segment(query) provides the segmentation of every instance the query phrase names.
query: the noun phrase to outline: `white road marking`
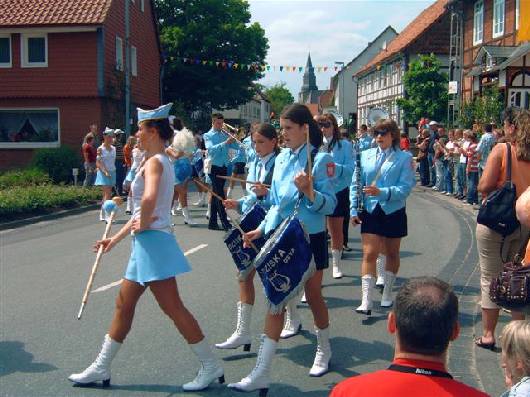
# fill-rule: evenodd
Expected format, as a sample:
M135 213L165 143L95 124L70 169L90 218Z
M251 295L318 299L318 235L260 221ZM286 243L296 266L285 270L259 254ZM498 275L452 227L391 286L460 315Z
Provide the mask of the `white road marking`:
M123 279L121 279L106 285L100 287L91 291L91 293L102 292L119 285L122 283ZM184 253L184 257L192 254L208 246L208 244L201 244L197 246L193 248L192 248Z

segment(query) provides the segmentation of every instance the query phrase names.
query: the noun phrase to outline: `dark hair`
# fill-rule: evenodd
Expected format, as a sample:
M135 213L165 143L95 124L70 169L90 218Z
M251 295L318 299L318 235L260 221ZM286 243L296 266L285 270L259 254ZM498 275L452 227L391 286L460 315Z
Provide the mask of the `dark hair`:
M213 119L211 120L218 119L223 119L224 121L224 116L220 113L213 113L211 118Z
M276 144L274 150L274 151L277 155L280 151L278 134L276 130L271 124L267 123L261 123L254 129L253 133L257 133L262 136L269 140L277 139L276 140Z
M140 124L145 126L148 128L155 128L157 131L161 139L165 141L169 140L174 134L174 132L169 123L169 121L166 117L165 119L153 120L149 120L141 121Z
M322 135L315 120L314 120L312 115L309 109L305 105L297 103L295 103L285 107L281 114L280 118L286 119L291 121L301 126L308 123L309 129L309 138L311 145L318 149L322 144L323 140Z
M362 131L366 131L368 130L368 126L366 124L362 124L360 127L360 128Z
M445 282L433 277L412 278L402 286L397 294L394 310L400 345L405 352L430 355L438 355L444 353L447 349L458 318L458 299L449 285Z
M386 131L390 133L392 137L392 146L399 147L400 141L400 133L399 128L397 124L394 120L390 119L379 119L374 127L374 137L375 135L375 131L379 131L381 130Z
M333 136L331 141L328 147L328 152L331 152L333 148L337 143L340 149L343 146L340 142L341 138L342 140L342 135L340 129L339 129L337 121L334 115L330 113L324 113L324 114L318 117L318 121L325 120L332 123L333 131Z
M485 132L488 133L492 133L493 131L493 125L489 123L485 125Z
M175 130L180 131L184 128L184 125L181 119L177 117L173 119L173 126Z

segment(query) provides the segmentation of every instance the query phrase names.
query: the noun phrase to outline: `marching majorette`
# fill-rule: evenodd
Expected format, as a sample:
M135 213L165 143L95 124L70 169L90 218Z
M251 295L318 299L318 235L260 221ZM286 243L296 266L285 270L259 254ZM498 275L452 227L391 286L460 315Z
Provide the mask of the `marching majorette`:
M279 151L277 132L271 124L263 123L251 134L256 154L255 160L248 165L248 171L247 182L261 182L247 185L248 194L238 200L228 199L223 202L226 209L235 209L242 213L246 213L257 203L266 210L270 207L269 192L267 185L271 185L274 169L275 159ZM255 297L254 279L256 271L252 269L245 277L239 279L239 287L240 299L237 305L237 319L236 330L225 342L215 344L218 349L233 349L243 346L248 352L251 344L251 336L250 332L251 318Z
M376 280L376 262L379 254L383 252L386 258L384 277L384 287L381 302L381 307L391 307L393 303L392 294L392 289L400 264L399 252L401 239L407 235L406 200L415 185L414 164L410 152L401 151L399 146L400 136L399 129L395 121L388 119L380 119L374 127L374 135L377 147L363 151L361 155L360 168L360 179L359 184L352 180L350 191L351 208L350 213L353 226L361 225L361 234L363 253L361 273L362 301L356 312L367 315L371 315L372 303L372 295ZM363 209L359 214L357 209L359 199L363 202Z
M294 104L285 109L280 118L286 148L276 158L273 178L270 191L271 206L263 222L257 229L245 234L246 241L253 241L270 232L295 213L298 220L302 222L309 236L310 260L317 269L306 279L301 279L304 284L294 286L290 298L296 299L296 288L304 287L308 302L313 314L318 344L314 361L309 373L310 376L320 376L327 373L331 356L331 349L329 341L329 323L328 310L321 291L323 269L328 268L328 256L325 217L335 211L336 199L330 180L333 176L328 165L334 162L329 154L317 152L322 143L322 136L308 108L300 104ZM259 351L256 365L250 374L237 383L230 384L228 387L247 392L260 390L260 395L266 395L270 382L270 374L273 360L284 322L283 305L273 310L271 305L266 317L264 334ZM280 289L288 284L284 282Z
M349 218L349 188L352 179L354 166L354 156L352 143L342 137L336 119L333 114L325 113L317 118L318 125L322 133L324 142L322 150L331 154L334 160L335 176L332 180L332 182L337 200L337 205L334 212L327 217L327 224L329 233L331 237L332 268L332 277L336 279L342 278L342 272L340 266L340 262L344 243L343 224L344 217Z
M200 361L200 368L195 379L183 385L184 391L195 391L207 388L217 378L220 383L224 383L224 371L205 338L197 321L184 305L180 298L175 277L191 270L172 232L170 214L174 176L172 166L165 152L165 144L174 134L169 125L168 114L172 104L168 104L153 110L138 109L139 130L136 135L140 146L145 150L146 160L144 164L137 172L131 186L134 212L129 221L115 236L96 242L96 250L102 245L107 253L120 241L132 232L132 251L117 300L113 319L108 332L105 336L101 350L95 361L81 373L71 375L68 379L79 385L87 385L97 382L103 382L104 387L109 385L111 376L110 368L111 362L123 343L131 327L136 305L143 292L149 287L162 310L168 315Z
M101 186L103 193L102 202L102 207L106 200L110 200L112 196L112 189L116 184L116 168L115 164L116 156L116 148L112 145L115 135L114 130L108 127L106 127L103 133L103 142L97 149L96 165L97 169L96 179L94 184L97 186ZM101 206L99 220L101 221L105 221L104 210Z
M169 155L173 162L175 178L174 195L173 205L171 211L171 215L177 215L177 211L180 209L183 215L185 224L190 225L196 225L196 223L192 218L188 206L188 183L191 178L193 173L193 169L191 161L196 149L195 142L192 132L185 128L180 118L174 116L170 116L170 122L174 130L174 134L172 144L166 148L166 153Z

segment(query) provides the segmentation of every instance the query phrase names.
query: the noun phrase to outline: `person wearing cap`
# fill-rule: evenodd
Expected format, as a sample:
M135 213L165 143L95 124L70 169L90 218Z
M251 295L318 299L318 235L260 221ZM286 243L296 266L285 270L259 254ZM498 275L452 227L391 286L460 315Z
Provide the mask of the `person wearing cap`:
M112 189L116 183L116 169L115 165L116 157L116 148L112 145L114 137L114 130L108 127L106 127L103 133L103 143L98 147L96 160L97 172L95 183L95 186L101 186L103 192L102 205L99 217L100 221L105 221L103 206L103 204L106 200L110 200L112 195Z
M183 385L184 391L198 391L206 388L217 378L220 383L224 383L224 371L218 360L214 355L197 321L181 300L177 287L176 276L191 271L190 267L176 240L171 227L170 211L173 194L174 171L165 150L166 143L174 135L167 118L172 105L171 103L152 110L138 109L139 130L136 135L140 146L145 150L146 161L139 169L131 186L133 202L133 216L114 236L96 242L95 249L103 248L103 252L107 253L128 234L132 233L132 248L130 257L117 299L113 319L99 354L94 362L83 372L71 375L68 379L78 385L87 386L101 381L105 387L110 385L110 368L111 362L122 345L131 328L137 302L145 290L149 287L162 311L168 315L200 361L200 368L194 380Z

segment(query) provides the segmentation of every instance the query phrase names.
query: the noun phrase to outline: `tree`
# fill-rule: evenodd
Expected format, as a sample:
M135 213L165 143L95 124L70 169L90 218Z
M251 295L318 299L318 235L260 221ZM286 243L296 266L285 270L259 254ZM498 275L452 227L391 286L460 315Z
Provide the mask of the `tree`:
M504 98L498 87L486 87L482 93L482 94L463 104L459 120L462 127L467 128L471 128L473 124L485 125L486 124L493 123L498 125L502 124L501 115L504 105Z
M271 87L265 89L264 93L267 98L271 103L272 112L276 115L280 115L281 112L285 106L294 103L294 98L291 93L286 87L286 82L282 82L276 84Z
M398 106L402 108L404 112L404 117L407 122L414 124L423 117L427 117L440 122L445 122L447 118L448 88L448 78L447 74L440 71L441 63L433 53L429 55L420 55L418 59L411 62L408 70L404 73L403 80L406 98L401 98L397 100Z
M191 113L208 115L212 108L228 108L235 107L250 100L255 93L252 82L262 77L261 66L264 62L268 48L268 43L263 28L257 23L250 23L249 4L243 0L154 0L159 23L160 36L166 62L164 70L163 91L165 100L179 103L181 108L190 115ZM250 69L237 66L242 64L257 66ZM188 63L182 62L183 58L190 59Z

